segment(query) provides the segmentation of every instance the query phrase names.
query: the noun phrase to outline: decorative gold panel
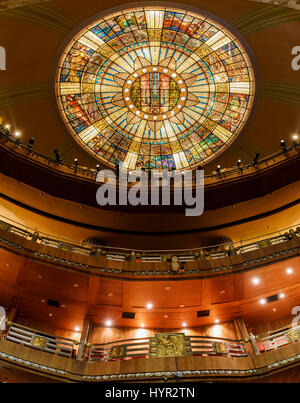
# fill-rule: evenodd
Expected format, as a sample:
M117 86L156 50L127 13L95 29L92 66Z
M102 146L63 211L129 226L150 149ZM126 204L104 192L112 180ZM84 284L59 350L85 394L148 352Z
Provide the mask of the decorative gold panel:
M32 341L31 343L33 346L38 347L44 349L46 345L47 341L45 338L39 336L35 336Z
M184 334L158 334L153 338L151 340L151 357L170 357L183 356L188 355L189 347L186 342L189 338L186 338Z
M288 336L289 341L291 341L291 342L300 340L300 329L294 329L290 330L287 334L287 338Z
M215 343L215 349L216 353L221 354L228 354L228 352L227 347L225 343L217 342L219 343Z
M114 358L121 358L125 356L125 346L116 346L111 348L111 357Z

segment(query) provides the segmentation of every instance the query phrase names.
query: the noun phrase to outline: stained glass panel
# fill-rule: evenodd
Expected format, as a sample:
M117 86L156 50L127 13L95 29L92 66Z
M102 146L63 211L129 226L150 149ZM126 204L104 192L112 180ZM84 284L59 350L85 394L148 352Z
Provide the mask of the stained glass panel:
M163 169L191 169L209 162L227 148L240 133L245 125L251 112L256 94L255 76L251 59L242 43L234 34L211 17L190 11L154 6L123 10L100 18L79 32L67 46L60 60L57 73L56 91L59 109L73 137L96 158L109 165L121 162L128 168Z

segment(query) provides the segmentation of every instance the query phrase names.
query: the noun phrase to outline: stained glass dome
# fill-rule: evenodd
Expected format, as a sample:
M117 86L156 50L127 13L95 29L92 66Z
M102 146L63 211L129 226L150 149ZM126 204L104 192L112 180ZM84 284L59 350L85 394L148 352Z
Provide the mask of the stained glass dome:
M122 10L100 17L80 31L67 46L60 60L56 77L56 94L60 112L70 132L79 144L95 157L108 165L114 166L120 162L129 169L191 169L207 163L224 151L240 134L250 115L256 94L255 74L252 60L241 40L219 21L201 11L197 12L180 9L153 6Z

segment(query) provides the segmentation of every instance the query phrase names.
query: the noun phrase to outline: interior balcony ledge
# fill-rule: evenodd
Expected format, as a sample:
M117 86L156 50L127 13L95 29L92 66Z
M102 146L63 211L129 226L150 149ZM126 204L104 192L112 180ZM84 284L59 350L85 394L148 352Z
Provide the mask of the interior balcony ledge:
M268 352L243 358L223 357L188 357L154 358L92 363L61 357L10 342L6 340L0 340L0 360L20 369L66 382L118 382L122 381L135 382L161 382L165 381L172 382L177 380L186 381L239 382L253 380L295 367L300 364L300 343L296 343Z

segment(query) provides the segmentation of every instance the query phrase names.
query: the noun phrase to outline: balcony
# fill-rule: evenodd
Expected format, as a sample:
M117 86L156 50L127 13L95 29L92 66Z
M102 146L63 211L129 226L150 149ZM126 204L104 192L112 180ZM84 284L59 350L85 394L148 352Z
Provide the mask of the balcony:
M288 369L300 363L300 326L289 326L261 335L255 336L251 334L249 340L233 340L208 337L196 337L173 333L159 334L151 338L126 340L97 345L84 342L78 344L74 341L46 334L11 322L6 333L0 343L0 359L28 370L61 380L75 382L128 381L140 382L145 381L153 382L161 380L202 381L231 381L256 379L261 376L269 375L276 371Z
M253 239L198 249L180 250L136 250L95 245L85 245L68 240L56 238L48 234L40 233L35 230L0 216L0 243L5 247L16 251L37 260L47 261L57 265L88 273L92 272L112 275L116 277L151 277L155 276L160 277L180 276L201 277L209 274L213 276L231 272L238 272L259 267L262 263L279 261L297 255L299 250L300 242L300 224L272 234L263 235ZM172 258L176 258L177 265L172 264Z

